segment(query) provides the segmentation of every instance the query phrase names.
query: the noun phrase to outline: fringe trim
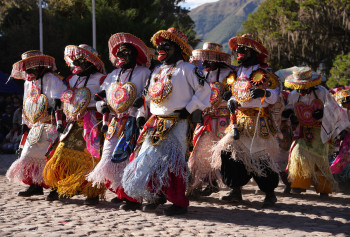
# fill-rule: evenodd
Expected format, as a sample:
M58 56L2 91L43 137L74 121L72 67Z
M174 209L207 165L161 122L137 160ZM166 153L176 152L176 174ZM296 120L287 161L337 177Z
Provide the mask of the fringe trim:
M316 86L320 84L322 80L321 75L320 77L313 81L307 82L309 83L302 84L298 84L292 83L286 80L284 84L286 85L284 86L292 89L308 89L308 88Z

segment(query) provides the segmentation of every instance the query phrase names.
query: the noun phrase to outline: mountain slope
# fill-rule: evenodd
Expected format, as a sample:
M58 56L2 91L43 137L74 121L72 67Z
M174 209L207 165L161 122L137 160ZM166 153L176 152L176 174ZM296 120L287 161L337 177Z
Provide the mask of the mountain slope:
M254 12L258 7L260 2L264 0L221 0L217 2L209 3L205 4L191 10L190 15L196 25L195 29L198 37L203 41L198 44L196 48L201 48L204 42L214 42L222 44L225 52L229 52L229 48L227 43L230 38L234 36L238 32L242 30L242 23L248 18L248 14Z

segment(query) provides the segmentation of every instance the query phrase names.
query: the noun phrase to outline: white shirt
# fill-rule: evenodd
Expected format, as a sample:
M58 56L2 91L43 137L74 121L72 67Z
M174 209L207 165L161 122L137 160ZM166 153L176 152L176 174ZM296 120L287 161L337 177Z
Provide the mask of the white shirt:
M172 90L170 94L162 103L158 104L150 101L150 109L151 113L157 115L161 116L165 116L173 114L175 110L179 110L185 108L190 113L191 113L198 109L203 110L210 106L209 98L210 100L211 90L209 84L205 82L203 86L199 85L199 80L195 72L195 66L182 60L180 60L176 63L176 67L173 72L172 78L170 79L172 84ZM172 65L162 65L157 68L153 72L149 88L150 89L155 82L154 79L158 74L161 69L163 71L159 77L168 80L165 74L170 73Z
M137 94L136 98L140 96L149 77L150 71L149 69L143 66L136 65L133 72L132 71L132 76L130 82L131 82L136 86ZM118 75L121 70L122 69L116 69L107 75L107 76L103 84L101 85L100 90L105 90L107 94L109 86L113 83L117 82ZM129 112L130 116L137 117L141 116L145 118L145 113L144 106L141 106L139 109L132 106L132 105L124 112ZM128 69L120 75L119 82L124 85L128 81L132 68Z

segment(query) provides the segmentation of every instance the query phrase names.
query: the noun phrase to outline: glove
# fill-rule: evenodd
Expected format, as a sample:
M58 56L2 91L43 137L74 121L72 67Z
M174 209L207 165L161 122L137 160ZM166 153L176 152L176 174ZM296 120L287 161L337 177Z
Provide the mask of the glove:
M296 115L292 114L290 117L290 120L293 125L298 125L299 123L298 119Z
M223 100L228 101L229 101L229 100L232 96L232 92L231 91L228 91L224 92L222 96Z
M294 113L292 109L286 109L288 110L284 110L282 113L282 117L287 118L288 118Z
M144 103L144 99L141 97L137 97L134 101L132 105L132 106L136 108L140 108Z
M59 110L61 107L61 100L59 99L54 99L54 102L53 107L54 111Z
M138 117L136 120L136 124L139 129L142 129L145 123L146 123L146 119L143 117Z
M100 101L103 100L99 97L105 98L106 96L106 92L107 91L103 90L99 92L94 95L94 100L96 101ZM98 95L100 96L97 96Z
M63 133L64 129L64 128L63 124L58 124L56 128L57 132L62 133Z
M202 111L198 109L194 111L191 115L191 119L193 123L197 123L202 124L204 120L203 121Z
M235 112L236 106L236 102L233 100L229 100L227 104L227 106L231 114L234 114Z
M258 98L263 97L265 96L265 90L263 89L252 89L250 90L251 96L254 99ZM266 97L270 97L271 95L271 91L270 93L267 89L266 91Z
M316 119L317 120L321 119L323 116L323 109L317 109L319 110L315 110L312 115L312 117Z
M110 111L107 105L108 104L105 104L101 106L101 110L102 114L107 113L111 112Z
M182 108L184 109L173 111L179 114L179 118L182 119L187 119L187 117L191 114L185 109L187 108Z
M221 158L222 160L226 160L230 159L230 158L232 154L232 152L223 150L221 152Z
M26 132L30 130L29 129L27 125L26 124L22 124L21 127L21 133L22 135Z
M233 128L233 136L234 140L238 140L240 136L239 133L238 129L237 128Z
M106 133L108 130L108 125L103 125L101 128L101 132L104 133Z

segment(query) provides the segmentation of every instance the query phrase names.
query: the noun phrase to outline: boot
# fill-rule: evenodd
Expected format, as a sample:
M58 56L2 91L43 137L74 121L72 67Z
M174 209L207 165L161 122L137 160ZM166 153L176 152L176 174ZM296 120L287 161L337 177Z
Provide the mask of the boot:
M220 200L234 202L241 202L242 200L241 188L239 187L237 188L233 188L227 196L224 196L220 197Z
M306 192L306 189L298 188L292 188L291 192L292 190L292 193L297 194L301 194L302 192Z
M286 185L283 192L285 194L290 194L291 190L291 186L290 185Z
M274 206L277 201L277 199L275 195L274 191L266 193L265 199L264 200L263 207L269 207Z
M140 210L142 208L142 204L137 202L132 202L128 200L125 201L127 202L123 204L118 208L122 210L129 211L129 210L132 211Z
M329 196L329 194L327 193L320 193L320 198L328 198Z
M116 197L112 199L111 198L111 202L117 204L123 202L123 199L118 199L120 198Z
M48 197L47 195L45 199L47 201L54 201L59 199L59 196L56 189L52 188L49 194L48 193Z
M173 204L173 205L168 208L163 210L164 215L168 216L179 215L187 213L187 207L181 207Z
M20 192L19 191L18 196L25 197L29 197L35 195L41 195L45 194L43 192L43 187L40 187L42 186L31 184L33 185L30 185L28 189L25 191Z
M200 186L196 188L195 188L188 192L186 196L191 200L197 200L201 195L202 190L201 192L202 187Z
M214 180L213 185L208 185L201 193L202 196L209 196L213 193L215 193L219 192L219 188L217 182L215 181Z
M95 196L97 197L87 197L84 202L84 205L97 205L99 202L99 196Z
M151 203L151 202L148 203L142 207L142 211L145 212L152 212L160 205L162 205L166 203L167 201L166 197L164 195L160 195L155 201Z

